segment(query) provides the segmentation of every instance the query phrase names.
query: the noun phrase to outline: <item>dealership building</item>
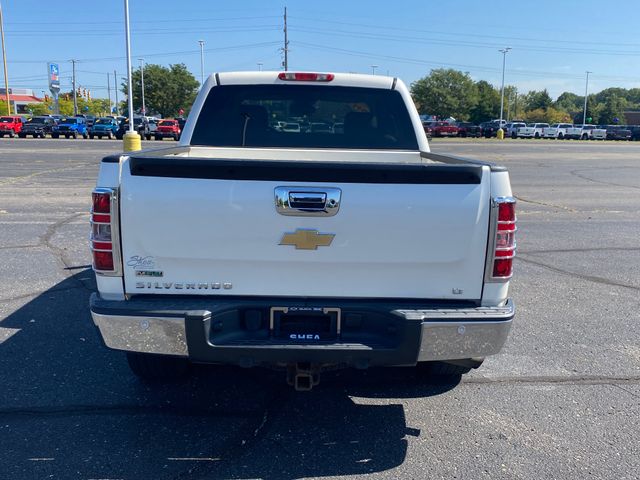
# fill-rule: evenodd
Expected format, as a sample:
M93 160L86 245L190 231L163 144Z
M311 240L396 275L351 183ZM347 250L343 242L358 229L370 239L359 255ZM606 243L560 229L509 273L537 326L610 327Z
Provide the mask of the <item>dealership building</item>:
M14 114L28 114L27 104L42 103L43 99L35 96L33 90L29 89L13 88L9 88L9 99L11 107L11 112ZM0 103L4 104L6 100L6 91L4 88L0 88Z

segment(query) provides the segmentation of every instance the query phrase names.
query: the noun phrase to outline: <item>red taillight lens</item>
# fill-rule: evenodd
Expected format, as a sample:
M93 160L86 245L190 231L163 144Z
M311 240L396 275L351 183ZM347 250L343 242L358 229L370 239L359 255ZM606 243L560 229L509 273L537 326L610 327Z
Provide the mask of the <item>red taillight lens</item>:
M515 235L517 229L516 224L516 215L515 208L516 202L513 197L498 197L493 200L497 206L496 223L496 232L494 240L494 251L491 259L492 263L492 279L500 281L506 280L512 276L513 268L513 259L515 255L516 244Z
M111 194L103 192L92 192L93 208L93 213L104 213L109 214L110 212Z
M334 74L324 73L300 72L282 72L278 74L278 79L288 81L305 81L326 82L330 82L335 78Z
M113 253L110 251L93 251L94 266L95 270L110 271L114 270Z
M510 259L498 259L494 260L493 273L493 277L510 277L512 274L512 263L513 261L511 257Z
M92 204L91 221L92 225L91 236L91 246L94 270L103 275L119 275L120 266L119 259L119 244L117 238L114 239L113 232L117 233L117 207L112 213L112 206L116 200L115 191L110 189L98 188L92 194Z

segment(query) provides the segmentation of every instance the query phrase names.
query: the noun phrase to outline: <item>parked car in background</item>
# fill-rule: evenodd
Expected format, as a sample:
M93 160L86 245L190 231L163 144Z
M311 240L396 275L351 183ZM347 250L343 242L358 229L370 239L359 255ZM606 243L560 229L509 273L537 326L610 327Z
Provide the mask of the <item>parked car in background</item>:
M94 124L96 120L96 117L93 115L84 115L85 121L86 124L89 131L90 131Z
M427 121L422 121L421 124L422 122L423 129L428 139L431 139L433 135L433 133L431 127L431 123L433 122ZM335 125L334 127L334 132L335 130Z
M92 140L95 136L96 138L101 139L104 137L111 139L115 138L116 133L118 129L118 124L115 118L111 117L103 117L96 120L90 132L89 136Z
M161 140L164 138L171 138L176 141L179 140L181 132L178 121L173 119L162 119L157 126L157 129L154 135L155 140Z
M631 140L638 141L640 141L640 126L634 125L636 126L631 126L627 127L631 130L632 137L631 135Z
M32 136L35 138L45 138L47 135L52 133L52 129L56 124L54 118L46 116L38 116L31 119L24 124L21 131L17 134L21 138L25 138L28 136Z
M162 120L154 117L147 117L147 119L149 127L149 132L147 140L150 140L155 134L157 130L158 126L158 122Z
M618 125L610 125L606 127L606 140L623 140L630 141L632 138L632 133L630 129L624 126Z
M585 125L583 127L583 139L596 140L606 140L607 136L607 130L605 126Z
M564 139L566 134L567 130L568 129L573 127L573 125L568 123L556 123L543 130L543 138Z
M6 135L13 138L20 133L23 127L24 119L19 116L2 116L0 119L0 138Z
M134 130L137 131L140 136L145 139L150 140L151 136L149 124L146 118L142 117L134 117ZM116 138L120 140L129 129L129 120L126 118L121 121L118 129L116 133Z
M484 122L480 124L481 131L481 135L486 138L497 137L497 132L500 128L500 121L494 121Z
M517 137L517 132L519 128L526 127L526 122L515 121L514 122L510 122L508 123L503 127L505 131L505 137L511 137L512 139L516 139Z
M438 121L434 122L431 122L431 128L433 137L453 137L458 136L459 132L459 128L454 124L444 121Z
M84 117L77 116L79 117L68 117L62 118L58 124L52 127L52 138L58 138L61 136L68 138L72 137L76 140L81 135L84 139L88 138L88 130Z
M577 124L567 129L565 134L565 138L568 139L582 139L583 131L583 125L581 124Z
M457 122L456 125L458 128L458 136L463 137L480 137L482 133L481 128L473 123L469 122Z
M549 123L533 123L528 125L525 127L519 127L517 135L520 138L535 138L537 139L542 137L544 129L549 127Z

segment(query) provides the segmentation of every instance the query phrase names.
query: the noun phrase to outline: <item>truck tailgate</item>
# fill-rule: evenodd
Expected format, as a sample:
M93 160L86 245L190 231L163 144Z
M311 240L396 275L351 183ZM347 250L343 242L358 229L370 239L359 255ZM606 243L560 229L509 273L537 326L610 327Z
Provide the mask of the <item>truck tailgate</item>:
M489 222L490 174L487 166L438 165L344 164L316 162L255 161L181 158L131 158L122 163L120 218L125 290L127 294L216 295L446 299L480 299L482 291ZM288 216L277 212L275 191L279 186L294 192L340 191L339 211L334 216Z

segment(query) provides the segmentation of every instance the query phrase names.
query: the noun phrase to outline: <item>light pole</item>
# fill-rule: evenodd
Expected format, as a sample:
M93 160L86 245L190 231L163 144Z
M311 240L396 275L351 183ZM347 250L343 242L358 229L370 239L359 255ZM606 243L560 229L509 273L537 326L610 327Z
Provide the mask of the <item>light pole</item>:
M500 123L498 132L499 138L504 138L504 131L502 128L503 124L504 102L504 89L505 73L506 59L506 55L511 49L511 47L506 47L503 49L499 50L503 55L502 81L501 92L501 96L500 119Z
M2 47L3 62L5 83L5 95L6 101L7 115L11 115L10 94L9 95L8 78L7 65L6 54L4 33L2 7L0 3L0 31Z
M141 70L141 92L142 108L142 112L143 116L146 116L145 98L144 83L144 59L140 57L139 61L141 62L140 72Z
M587 124L586 123L587 105L588 85L589 78L589 74L594 72L586 71L586 78L585 93L584 104L583 121L583 125Z
M204 40L198 40L198 42L200 46L200 53L201 73L201 87L204 83L204 52L203 48L205 43Z
M380 66L376 65L370 65L370 66L372 70L372 75L375 75L375 70Z
M131 50L130 39L130 29L129 8L129 4L128 0L124 0L125 18L126 57L127 61L127 86L129 129L123 137L124 151L132 151L141 149L141 139L139 134L135 131L134 126L133 103L132 80Z
M263 63L259 62L258 64L257 62L258 68L259 66L259 71L262 71Z

